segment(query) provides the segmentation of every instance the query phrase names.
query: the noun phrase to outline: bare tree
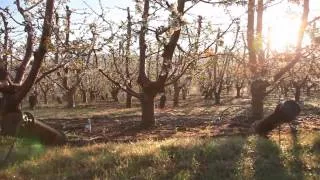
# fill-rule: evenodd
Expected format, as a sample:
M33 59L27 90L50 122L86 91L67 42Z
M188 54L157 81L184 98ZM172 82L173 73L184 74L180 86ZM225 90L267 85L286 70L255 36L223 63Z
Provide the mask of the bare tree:
M33 52L35 35L34 28L31 17L28 15L28 11L31 11L30 7L25 8L21 6L20 0L16 0L16 6L24 21L22 24L27 35L25 53L20 65L17 69L14 79L13 79L8 71L7 66L7 53L4 53L1 60L0 73L0 91L4 97L1 100L1 125L2 131L0 132L4 135L15 135L16 130L22 118L13 119L15 113L21 114L20 105L21 101L27 94L32 87L35 82L42 63L45 55L48 50L50 43L52 19L53 15L54 0L47 0L46 3L45 13L43 21L42 32L40 42L36 51ZM30 71L26 71L32 60L31 57L33 57L33 62L32 62ZM9 36L5 36L5 41L8 41ZM6 16L2 12L2 17ZM6 24L7 22L3 23Z

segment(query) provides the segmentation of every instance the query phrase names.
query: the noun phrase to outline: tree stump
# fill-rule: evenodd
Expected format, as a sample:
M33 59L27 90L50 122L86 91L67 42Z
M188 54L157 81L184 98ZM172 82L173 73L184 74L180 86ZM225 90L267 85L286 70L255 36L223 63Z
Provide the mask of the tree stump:
M293 100L289 100L282 103L278 104L273 113L264 119L256 123L254 129L256 133L262 136L267 136L269 132L270 132L278 126L284 123L287 123L293 121L299 114L301 110L299 105L294 101Z

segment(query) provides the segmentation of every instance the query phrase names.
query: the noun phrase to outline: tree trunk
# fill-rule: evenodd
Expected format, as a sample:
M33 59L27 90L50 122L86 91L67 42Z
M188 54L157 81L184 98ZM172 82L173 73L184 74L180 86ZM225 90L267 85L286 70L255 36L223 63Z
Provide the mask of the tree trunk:
M48 103L48 92L43 92L44 102L45 105L49 104Z
M90 91L90 102L94 102L96 98L95 92L94 91Z
M241 96L241 89L243 89L239 86L237 86L236 89L236 98L240 98Z
M82 99L82 103L86 103L87 105L88 101L87 92L84 90L80 90L81 92Z
M252 116L253 120L259 120L263 118L264 106L264 100L266 93L266 89L269 84L266 81L262 80L254 80L251 85L252 105Z
M301 91L301 87L299 86L295 86L295 101L298 102L300 101Z
M57 96L56 99L57 100L58 104L62 104L63 102L61 97L59 96Z
M163 93L160 98L159 107L161 109L165 108L166 101L166 97L165 93Z
M76 90L75 89L72 89L68 90L68 91L66 95L67 104L67 108L74 108L75 106L75 94Z
M154 126L155 126L154 108L154 99L155 95L153 93L143 92L142 98L141 98L142 116L141 127L144 128L148 128Z
M181 88L179 87L178 83L174 83L174 89L173 102L173 106L176 107L179 105L179 96Z
M215 92L214 95L215 99L215 103L216 105L220 105L221 103L221 94L219 92Z
M126 108L131 108L132 106L132 95L128 93L126 93Z
M210 88L205 92L205 97L203 98L208 99L213 99L213 90L214 89Z
M112 98L114 101L115 102L119 102L118 96L119 90L120 89L112 89L110 93L111 93Z
M9 94L5 94L3 98L1 100L1 122L0 120L1 126L1 135L8 136L15 136L18 129L18 127L20 123L23 119L22 118L22 113L20 109L20 103L15 101L13 95Z
M232 87L233 86L228 84L226 87L226 93L229 95Z
M38 102L38 96L35 94L31 94L29 97L29 106L31 110L35 110L34 109Z
M188 93L188 88L187 87L183 87L182 90L182 99L185 100L186 100Z

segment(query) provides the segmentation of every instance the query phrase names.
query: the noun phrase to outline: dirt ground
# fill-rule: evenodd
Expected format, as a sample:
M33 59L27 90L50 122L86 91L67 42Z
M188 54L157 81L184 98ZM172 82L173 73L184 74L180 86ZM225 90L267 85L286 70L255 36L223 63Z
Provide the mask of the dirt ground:
M87 118L46 118L41 120L64 132L67 136L69 145L82 145L100 142L130 142L147 139L160 140L171 137L187 137L191 136L204 137L224 136L235 135L247 135L251 133L250 124L248 119L249 109L248 99L237 99L231 100L221 106L215 106L199 98L193 98L181 104L180 108L168 108L161 110L156 108L155 113L157 123L155 127L147 130L140 129L140 120L139 109L135 110L138 112L131 114L120 114L117 116L94 116ZM287 133L291 132L291 126L300 131L320 131L320 110L316 107L307 103L302 109L301 115L291 124L285 124L280 127L280 133ZM266 115L271 113L276 103L272 102L266 108ZM91 132L85 127L88 123L88 119L91 119ZM279 129L276 129L272 134L279 133Z

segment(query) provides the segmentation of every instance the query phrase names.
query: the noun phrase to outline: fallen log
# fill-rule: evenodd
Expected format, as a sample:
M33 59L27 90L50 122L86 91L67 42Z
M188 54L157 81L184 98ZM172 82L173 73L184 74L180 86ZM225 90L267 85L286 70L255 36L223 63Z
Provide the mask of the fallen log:
M284 123L288 123L293 121L299 114L301 110L299 105L294 101L293 100L289 100L282 103L278 104L273 113L264 119L254 124L254 131L261 136L266 136L274 129L280 125Z
M18 133L18 137L24 137L29 138L36 139L40 140L41 143L48 145L62 145L66 143L66 137L64 133L60 131L53 128L47 124L41 121L35 119L33 115L32 114L28 112L24 112L23 115L23 122Z

